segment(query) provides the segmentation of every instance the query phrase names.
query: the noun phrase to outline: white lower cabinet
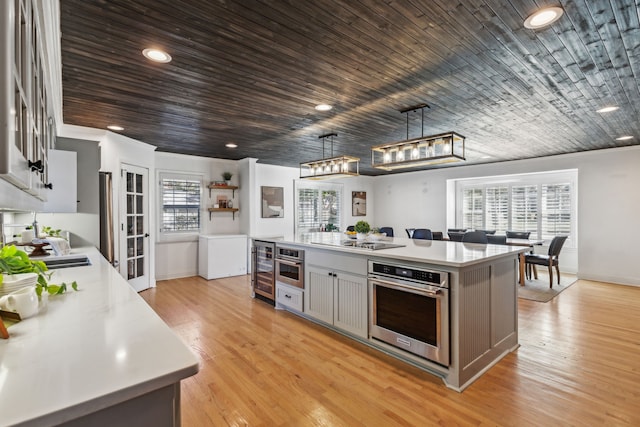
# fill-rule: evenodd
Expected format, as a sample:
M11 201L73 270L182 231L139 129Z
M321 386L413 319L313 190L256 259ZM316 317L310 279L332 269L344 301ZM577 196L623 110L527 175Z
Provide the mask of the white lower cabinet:
M303 290L301 289L279 284L276 284L276 308L280 308L280 306L285 306L296 311L301 312L303 311Z
M352 334L366 339L368 332L367 287L367 277L338 270L333 270L308 264L304 304L304 313L318 320L327 323Z

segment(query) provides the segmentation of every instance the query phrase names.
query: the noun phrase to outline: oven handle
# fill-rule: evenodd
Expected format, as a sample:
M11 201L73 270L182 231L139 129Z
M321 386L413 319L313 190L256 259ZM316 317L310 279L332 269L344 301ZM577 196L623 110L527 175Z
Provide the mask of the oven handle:
M385 287L394 289L399 290L406 290L410 291L414 293L422 294L432 296L438 296L443 292L439 289L435 289L437 290L419 288L394 282L383 280L376 277L371 277L370 275L369 279L371 282L378 283Z
M276 262L291 266L298 266L302 264L302 262L294 262L290 261L280 258L276 258Z

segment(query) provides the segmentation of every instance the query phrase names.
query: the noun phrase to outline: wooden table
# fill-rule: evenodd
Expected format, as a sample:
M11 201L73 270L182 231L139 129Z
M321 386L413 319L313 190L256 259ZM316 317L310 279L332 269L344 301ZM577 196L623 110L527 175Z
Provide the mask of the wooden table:
M528 247L532 247L535 245L542 245L545 241L542 239L522 239L508 238L506 241L506 245ZM524 286L525 282L525 257L523 253L519 254L519 281L521 286Z

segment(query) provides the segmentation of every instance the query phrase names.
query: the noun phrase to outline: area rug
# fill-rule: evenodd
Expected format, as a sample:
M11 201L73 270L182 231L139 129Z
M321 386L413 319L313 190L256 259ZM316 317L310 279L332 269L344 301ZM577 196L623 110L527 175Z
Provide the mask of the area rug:
M575 275L565 274L561 274L560 283L558 286L557 279L554 274L554 283L552 288L549 287L549 277L547 273L538 268L538 280L534 279L532 274L531 280L525 280L525 285L523 286L517 285L519 298L541 302L547 302L566 289L575 283L577 279Z

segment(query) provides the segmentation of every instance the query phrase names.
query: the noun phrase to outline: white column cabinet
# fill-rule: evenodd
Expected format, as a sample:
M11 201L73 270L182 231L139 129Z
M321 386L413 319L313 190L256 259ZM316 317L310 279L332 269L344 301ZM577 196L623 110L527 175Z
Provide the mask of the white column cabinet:
M334 326L340 329L363 338L367 338L368 330L368 309L367 280L365 276L354 274L339 270L330 269L309 265L307 269L307 279L305 293L305 314L316 319Z

